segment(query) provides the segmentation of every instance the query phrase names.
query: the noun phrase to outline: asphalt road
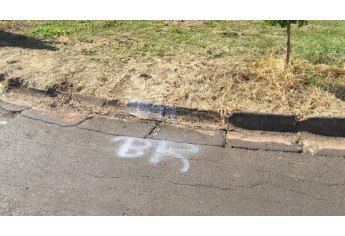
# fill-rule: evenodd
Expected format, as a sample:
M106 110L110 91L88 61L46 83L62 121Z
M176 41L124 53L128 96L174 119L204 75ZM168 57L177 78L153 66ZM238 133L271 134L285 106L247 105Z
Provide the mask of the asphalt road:
M345 159L337 157L310 156L292 152L249 150L232 148L225 145L221 139L222 133L205 137L169 126L160 125L160 130L154 121L111 119L86 119L77 116L55 117L48 113L34 111L29 109L17 114L0 109L0 215L7 215L345 215Z

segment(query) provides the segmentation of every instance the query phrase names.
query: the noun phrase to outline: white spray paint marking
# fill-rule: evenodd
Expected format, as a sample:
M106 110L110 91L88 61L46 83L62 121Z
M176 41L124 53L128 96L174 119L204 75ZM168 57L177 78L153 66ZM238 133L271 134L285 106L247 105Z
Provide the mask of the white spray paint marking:
M142 116L146 116L151 117L158 118L158 119L163 117L164 115L164 106L161 104L156 104L147 103L143 101L139 100L135 100L128 103L130 104L129 107L136 113Z
M124 158L131 158L129 159L136 158L140 158L144 156L145 152L145 150L151 146L151 143L144 139L137 139L125 137L116 137L112 139L114 140L112 141L124 141L117 153L119 157Z
M0 121L0 125L5 125L9 122L6 121Z
M187 155L196 153L200 150L196 145L181 143L177 143L165 141L148 140L140 138L124 137L116 137L112 139L115 142L119 141L123 141L123 143L117 151L117 155L121 158L126 158L130 159L137 158L141 158L145 156L145 153L149 152L150 149L154 148L153 155L149 158L149 162L156 165L165 158L172 157L181 160L184 166L179 170L184 173L188 171L190 167L189 161L186 157Z

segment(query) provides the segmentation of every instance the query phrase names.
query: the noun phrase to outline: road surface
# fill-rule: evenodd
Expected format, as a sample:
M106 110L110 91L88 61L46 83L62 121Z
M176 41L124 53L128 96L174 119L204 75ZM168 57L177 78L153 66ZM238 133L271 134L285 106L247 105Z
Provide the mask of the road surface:
M345 215L345 158L313 156L287 151L248 150L239 148L233 148L220 138L224 136L220 131L214 135L202 134L154 121L118 118L111 119L105 118L88 119L75 114L59 116L46 112L23 108L15 111L0 109L0 215L7 215Z

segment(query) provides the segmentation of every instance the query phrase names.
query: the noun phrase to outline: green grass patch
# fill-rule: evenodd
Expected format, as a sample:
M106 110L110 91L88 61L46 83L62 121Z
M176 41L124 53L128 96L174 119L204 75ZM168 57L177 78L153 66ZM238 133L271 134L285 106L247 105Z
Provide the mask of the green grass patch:
M68 31L61 28L56 27L52 26L38 26L40 27L36 27L32 30L27 33L28 36L35 37L41 37L45 38L51 36L57 36L61 35L68 34Z
M117 47L117 52L130 56L139 55L160 55L171 54L179 48L194 54L211 58L238 57L258 59L267 57L273 48L275 53L284 56L286 44L286 32L284 28L268 26L264 21L204 21L200 27L183 27L175 22L167 24L162 21L115 21L32 21L33 27L26 32L27 36L43 39L64 35L82 42L93 42L104 37L111 37L115 41L124 39L131 42ZM344 66L345 52L345 21L310 21L308 26L298 28L293 26L291 39L292 49L292 59L304 59L315 64L323 63L331 65ZM224 53L230 50L232 53ZM247 47L247 51L242 49Z

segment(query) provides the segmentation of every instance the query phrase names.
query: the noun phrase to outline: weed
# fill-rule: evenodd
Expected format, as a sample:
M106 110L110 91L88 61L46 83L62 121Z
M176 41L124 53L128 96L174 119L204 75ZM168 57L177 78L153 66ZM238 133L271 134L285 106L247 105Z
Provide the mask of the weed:
M36 37L43 37L43 38L51 36L57 36L61 35L68 34L68 31L57 27L51 26L40 26L35 28L26 34L29 36Z
M184 33L183 30L177 27L172 27L170 30L171 33L182 34Z

